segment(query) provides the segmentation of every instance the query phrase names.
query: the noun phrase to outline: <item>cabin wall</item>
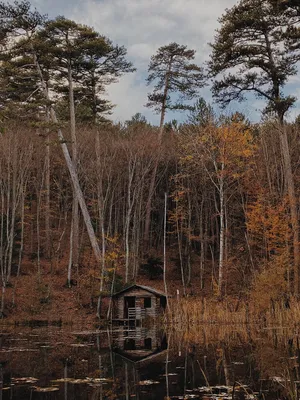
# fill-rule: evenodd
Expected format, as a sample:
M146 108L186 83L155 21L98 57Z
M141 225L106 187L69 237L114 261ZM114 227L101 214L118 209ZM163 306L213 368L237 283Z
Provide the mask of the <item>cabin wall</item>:
M157 310L157 297L153 295L147 297L151 297L151 308L146 308L145 310L146 316L155 317L158 315ZM144 298L142 298L142 302L144 302ZM144 304L143 305L144 307Z
M119 297L117 300L117 318L119 319L123 319L124 317L124 297Z
M151 348L148 348L148 350L155 350L161 346L161 338L158 333L155 325L152 329L148 329L141 327L136 327L129 330L127 327L118 330L118 334L113 339L113 345L118 347L120 350L125 350L125 345L127 340L133 339L135 344L136 350L145 349L145 339L151 339Z
M136 297L136 308L140 309L145 310L145 316L153 317L154 318L162 314L163 308L161 307L160 296L156 296L156 295L145 290L137 288L128 291L124 293L114 300L116 307L116 318L121 320L125 318L124 317L125 297ZM151 308L145 308L144 301L145 298L151 298Z

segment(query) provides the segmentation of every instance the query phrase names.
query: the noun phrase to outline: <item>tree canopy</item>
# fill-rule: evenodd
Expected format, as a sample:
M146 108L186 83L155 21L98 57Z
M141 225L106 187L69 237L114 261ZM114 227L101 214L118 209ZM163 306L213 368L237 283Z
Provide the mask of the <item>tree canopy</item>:
M199 89L204 86L204 77L203 68L198 66L192 62L195 57L195 50L189 49L186 46L175 43L170 43L169 45L160 47L155 54L151 58L148 70L149 74L147 80L147 84L149 85L155 82L153 92L148 95L148 101L147 106L153 108L156 112L160 113L164 110L168 109L173 110L183 110L189 108L184 103L185 100L191 100L197 96ZM179 100L174 102L171 96L172 93L177 93L179 96Z
M209 63L209 69L212 77L216 78L212 88L215 99L222 105L226 107L232 100L242 101L247 93L252 92L258 97L267 101L266 112L274 112L282 121L286 113L295 102L295 97L284 93L284 88L289 78L297 74L297 65L300 56L298 48L293 45L295 38L291 33L290 16L282 11L277 5L273 5L267 0L241 0L237 5L226 11L219 21L221 25L211 46L212 52Z

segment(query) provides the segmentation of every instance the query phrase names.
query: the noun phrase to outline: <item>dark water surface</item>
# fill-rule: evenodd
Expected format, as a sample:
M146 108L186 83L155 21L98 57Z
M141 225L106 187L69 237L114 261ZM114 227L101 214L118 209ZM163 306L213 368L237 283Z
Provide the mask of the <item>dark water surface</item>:
M300 378L299 359L300 355L298 334L287 329L234 328L213 326L211 327L200 327L193 332L178 332L176 329L166 334L155 328L117 328L113 331L105 330L48 327L40 328L19 328L0 327L0 399L29 400L56 399L72 400L79 399L138 399L142 400L181 399L297 399Z

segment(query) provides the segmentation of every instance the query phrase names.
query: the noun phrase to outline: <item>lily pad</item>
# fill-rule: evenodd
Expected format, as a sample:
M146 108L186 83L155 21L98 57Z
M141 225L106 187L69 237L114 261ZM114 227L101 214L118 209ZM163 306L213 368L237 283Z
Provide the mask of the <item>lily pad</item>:
M141 381L137 384L141 386L145 386L157 384L161 383L158 381L149 380L143 380L145 381Z
M59 391L59 388L55 386L45 387L38 387L37 386L33 387L34 391L37 392L52 392Z
M19 378L12 378L11 381L13 384L32 384L37 382L38 380L37 378L31 377L21 377Z

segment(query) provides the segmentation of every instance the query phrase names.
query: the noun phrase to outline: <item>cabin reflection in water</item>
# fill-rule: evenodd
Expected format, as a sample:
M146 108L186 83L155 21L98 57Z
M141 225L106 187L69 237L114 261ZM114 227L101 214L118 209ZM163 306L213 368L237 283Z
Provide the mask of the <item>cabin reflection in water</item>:
M157 330L155 326L148 329L141 327L135 327L131 329L126 327L123 327L116 332L113 339L113 344L114 352L120 355L130 361L135 362L140 362L153 357L167 349L167 343L166 336Z
M120 383L120 389L119 394L122 390L123 395L116 397L120 400L134 398L138 400L145 399L161 399L165 398L165 379L160 378L165 374L166 360L168 356L167 341L165 336L154 329L146 329L138 327L132 329L129 327L119 327L121 328L113 341L113 354L114 366L116 373L116 378ZM152 384L155 381L155 391ZM159 378L162 382L157 382Z
M150 287L139 285L133 285L113 295L113 319L117 322L126 325L140 325L141 321L148 317L156 318L160 316L164 313L167 303L167 297L164 293Z

